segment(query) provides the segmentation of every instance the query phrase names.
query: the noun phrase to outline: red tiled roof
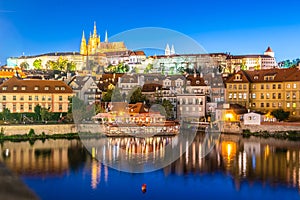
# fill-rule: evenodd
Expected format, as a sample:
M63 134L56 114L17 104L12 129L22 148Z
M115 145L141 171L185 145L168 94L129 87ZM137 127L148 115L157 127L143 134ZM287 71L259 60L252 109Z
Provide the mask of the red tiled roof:
M15 78L17 77L13 77L11 78L0 85L0 93L73 93L72 89L65 83L63 81L53 80L42 80L30 79L26 80Z
M265 52L273 52L273 51L269 45L267 49Z

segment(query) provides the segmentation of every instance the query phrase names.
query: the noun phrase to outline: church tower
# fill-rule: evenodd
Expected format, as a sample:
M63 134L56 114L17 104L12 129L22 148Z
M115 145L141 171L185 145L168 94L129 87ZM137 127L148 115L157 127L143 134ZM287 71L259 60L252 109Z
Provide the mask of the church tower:
M80 54L85 55L87 55L87 46L85 37L84 30L83 32L81 41L80 50Z
M175 49L173 43L171 47L170 55L175 55Z
M264 55L266 55L270 56L274 58L275 56L275 54L269 45L267 49L264 53Z
M167 44L165 50L165 55L168 56L170 55L170 49L169 44Z

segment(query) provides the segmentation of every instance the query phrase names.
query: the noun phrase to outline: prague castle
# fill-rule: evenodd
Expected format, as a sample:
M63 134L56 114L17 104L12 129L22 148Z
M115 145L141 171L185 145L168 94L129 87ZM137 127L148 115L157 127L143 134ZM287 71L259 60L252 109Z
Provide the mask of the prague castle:
M88 41L87 43L84 32L84 30L82 36L80 48L80 54L83 55L92 55L104 53L113 52L127 51L127 49L124 43L125 42L108 42L108 37L107 30L105 34L105 38L104 42L101 42L100 37L97 33L96 23L94 23L94 27L93 34L91 32Z

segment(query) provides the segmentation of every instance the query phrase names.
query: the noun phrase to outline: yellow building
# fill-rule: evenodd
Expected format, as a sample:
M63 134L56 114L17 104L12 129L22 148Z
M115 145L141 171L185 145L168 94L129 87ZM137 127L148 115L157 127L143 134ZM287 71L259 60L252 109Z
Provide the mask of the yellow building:
M82 36L80 48L80 54L83 55L92 55L105 53L110 52L127 51L127 49L124 43L125 42L108 42L108 35L106 31L105 35L105 39L104 42L101 42L100 37L97 33L96 23L94 23L94 27L93 34L91 32L87 43L85 36L84 31Z
M26 80L19 79L15 77L11 78L0 85L0 112L7 108L13 113L27 113L33 112L36 105L47 108L51 112L67 112L69 104L69 97L73 95L72 89L66 84L62 81L52 80L36 80L32 79Z
M250 109L255 111L259 111L265 113L278 109L282 109L286 111L289 111L291 115L300 115L300 70L296 68L292 68L290 69L268 69L264 70L244 71L240 71L234 74L226 80L226 101L229 103L236 103L245 106Z

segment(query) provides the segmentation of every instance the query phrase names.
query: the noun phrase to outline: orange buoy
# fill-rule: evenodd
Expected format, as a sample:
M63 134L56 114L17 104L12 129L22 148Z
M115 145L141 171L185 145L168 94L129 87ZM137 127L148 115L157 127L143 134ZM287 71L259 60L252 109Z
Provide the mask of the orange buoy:
M145 193L147 189L147 185L146 184L142 184L142 185L141 189L143 193Z

